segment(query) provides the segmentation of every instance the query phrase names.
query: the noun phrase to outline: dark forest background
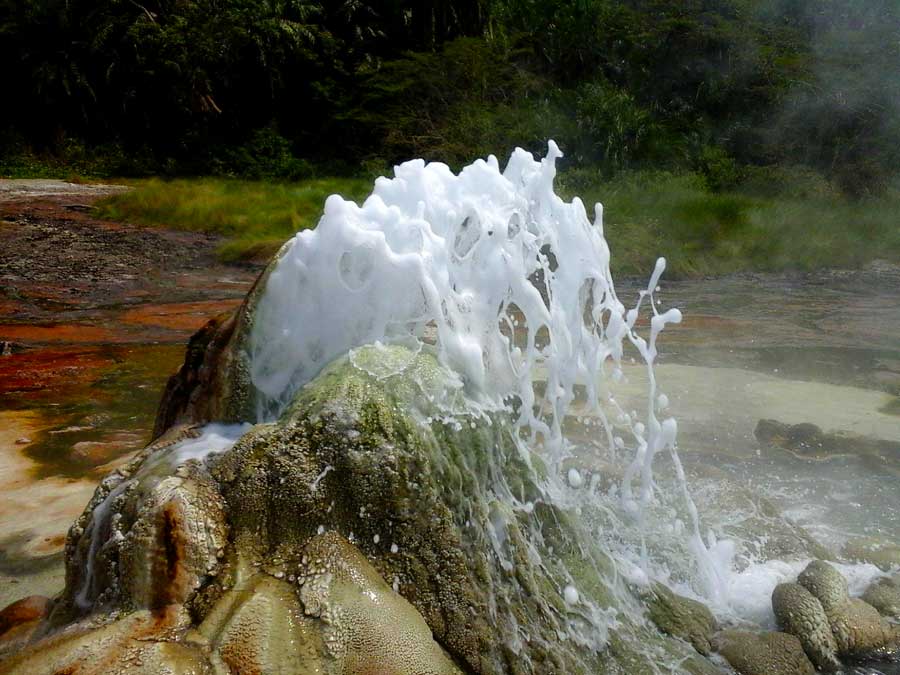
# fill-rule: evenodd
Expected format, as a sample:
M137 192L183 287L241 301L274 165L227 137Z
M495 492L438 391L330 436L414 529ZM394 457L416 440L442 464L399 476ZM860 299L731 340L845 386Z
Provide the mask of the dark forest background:
M725 188L774 167L800 167L819 173L850 197L878 192L900 168L900 4L893 0L387 0L0 0L0 56L3 98L0 107L0 169L29 161L61 161L107 175L223 175L288 179L360 173L416 156L444 161L455 167L492 152L503 160L515 145L542 152L550 136L566 151L568 167L605 176L641 167L698 173L712 189Z

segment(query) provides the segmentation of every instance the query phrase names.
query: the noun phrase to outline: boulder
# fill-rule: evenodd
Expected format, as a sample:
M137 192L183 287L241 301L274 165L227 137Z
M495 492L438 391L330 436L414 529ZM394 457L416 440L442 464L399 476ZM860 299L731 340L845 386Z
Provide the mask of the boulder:
M377 346L364 348L331 365L300 391L278 420L255 425L230 449L202 460L175 461L182 443L199 438L196 426L179 424L167 430L126 466L105 479L67 537L67 586L24 650L0 665L0 673L64 671L75 663L85 672L111 672L139 662L146 672L279 672L364 673L381 666L384 673L660 673L671 663L694 675L714 674L716 668L681 641L660 634L640 621L641 605L573 515L544 496L546 470L540 457L516 442L504 413L468 409L459 380L426 351ZM711 615L701 607L657 588L659 621L706 652Z
M727 630L714 636L716 649L739 675L814 675L816 671L813 665L807 657L799 640L793 635L781 632L756 633L742 630Z
M882 615L900 622L900 574L893 577L883 577L873 581L862 595L861 599L875 608Z
M702 603L676 594L663 584L654 583L644 597L647 606L648 616L662 632L685 641L692 645L700 653L707 656L712 650L710 639L717 628L716 621L709 609Z
M839 669L839 657L862 658L883 650L893 648L900 644L900 627L885 620L874 607L863 600L849 597L847 582L837 569L822 560L813 560L799 576L796 583L779 584L773 593L773 608L780 627L799 638L808 656L820 669Z
M860 599L850 598L846 580L833 566L823 561L813 560L798 577L798 582L819 599L827 617L837 644L839 654L849 656L862 656L900 644L900 628L885 621L874 607Z
M796 583L781 583L774 589L772 597L773 610L779 626L783 631L797 637L805 652L818 669L827 671L839 669L838 648L836 641L831 631L830 624L820 601L803 586Z

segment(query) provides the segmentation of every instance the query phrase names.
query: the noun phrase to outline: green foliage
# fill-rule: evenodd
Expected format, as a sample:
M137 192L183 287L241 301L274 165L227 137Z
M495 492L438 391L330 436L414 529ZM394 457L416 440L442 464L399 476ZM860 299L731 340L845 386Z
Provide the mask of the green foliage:
M604 203L605 232L613 253L613 272L642 276L651 272L657 255L667 255L669 276L681 277L755 270L809 270L824 267L856 267L880 258L900 263L900 228L896 228L896 214L900 208L900 185L888 188L880 197L853 201L804 171L775 172L768 184L759 178L752 191L710 191L702 175L656 171L623 172L605 181L597 169L574 169L560 173L558 189L565 197L580 195L586 204ZM224 260L266 259L293 233L316 225L327 196L334 193L359 201L371 191L371 180L330 178L281 183L219 179L135 180L133 191L108 197L96 206L97 216L139 224L205 231L224 236L220 252Z
M703 176L708 187L714 191L718 191L736 187L743 177L741 169L733 157L719 147L706 145L701 148L696 163L698 172Z
M219 169L215 173L246 177L251 179L288 180L294 181L312 177L315 172L310 162L296 157L291 150L291 144L283 137L271 128L263 128L253 132L247 142L234 148L229 147L224 150Z
M660 127L648 110L641 107L629 92L619 89L606 82L590 82L579 89L576 109L578 126L582 136L581 147L589 159L604 166L611 171L627 168L642 159L646 159L653 155L653 150L659 145Z
M42 168L74 163L96 172L243 176L262 179L298 179L318 173L354 173L363 162L388 164L419 155L456 166L492 152L503 157L516 145L540 151L550 136L559 142L573 167L600 169L604 176L649 167L698 172L714 192L733 190L759 166L801 166L821 173L845 194L861 200L887 190L900 169L900 12L894 0L421 0L353 1L293 0L0 0L0 61L6 65L0 124L0 164L8 174L26 170L37 157Z
M651 271L657 255L667 255L669 275L680 277L758 270L810 270L825 267L857 267L880 258L900 263L900 229L896 225L896 214L900 206L900 189L888 188L881 196L855 200L842 196L837 189L802 171L776 171L766 181L757 176L750 193L744 189L711 193L704 175L647 171L621 173L613 179L592 181L586 171L564 172L560 177L560 191L568 196L580 195L587 205L598 201L604 204L605 233L611 247L613 272L645 275Z
M255 259L266 260L289 238L298 231L314 227L320 217L326 197L337 192L351 199L363 199L371 189L371 182L357 179L330 178L305 180L298 183L269 183L222 179L166 180L154 179L135 181L133 190L106 198L97 204L95 212L99 217L138 224L208 232L223 235L225 239L220 248L220 256L227 261Z
M397 59L383 63L363 87L361 105L344 115L343 119L368 129L371 135L380 138L380 152L394 162L420 156L458 166L491 153L506 155L516 144L537 150L545 145L544 131L552 125L559 131L572 126L556 101L539 95L542 84L534 76L516 66L517 48L505 42L470 38L460 38L447 43L438 52L410 52Z

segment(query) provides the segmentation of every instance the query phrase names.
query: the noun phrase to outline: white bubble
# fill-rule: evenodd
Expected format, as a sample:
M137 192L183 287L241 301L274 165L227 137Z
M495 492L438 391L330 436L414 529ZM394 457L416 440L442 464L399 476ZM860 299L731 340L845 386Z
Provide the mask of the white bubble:
M573 467L569 469L567 476L568 482L570 486L574 488L578 488L582 486L584 482L584 480L579 470Z

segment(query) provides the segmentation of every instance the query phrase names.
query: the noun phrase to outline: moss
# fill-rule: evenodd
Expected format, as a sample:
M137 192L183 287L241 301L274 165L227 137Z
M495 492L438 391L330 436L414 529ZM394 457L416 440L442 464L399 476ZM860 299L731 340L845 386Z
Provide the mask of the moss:
M690 644L701 654L708 655L712 648L710 642L713 633L716 629L716 622L710 610L700 602L677 595L662 584L654 583L652 589L646 596L648 615L660 630L667 634L684 640Z
M547 468L520 446L503 414L476 414L459 407L459 382L426 350L414 355L392 348L366 348L330 366L298 393L279 421L255 426L230 450L209 460L208 469L223 500L228 522L228 543L216 555L214 575L186 601L194 626L228 614L229 599L242 598L248 581L262 573L282 579L316 576L308 557L310 542L325 536L350 541L377 573L418 611L438 642L463 670L476 673L617 672L604 660L621 656L622 672L656 672L656 663L686 666L695 658L687 646L627 618L638 601L617 581L610 560L590 540L575 517L545 497L542 485ZM403 373L379 379L363 369L371 358L395 358L409 362ZM606 615L617 618L618 647L605 644ZM579 589L579 600L566 602L562 596L568 583ZM644 670L629 670L627 664L635 658ZM124 512L120 520L126 525L137 520ZM687 671L703 673L703 660ZM120 597L117 607L128 610L127 598Z

